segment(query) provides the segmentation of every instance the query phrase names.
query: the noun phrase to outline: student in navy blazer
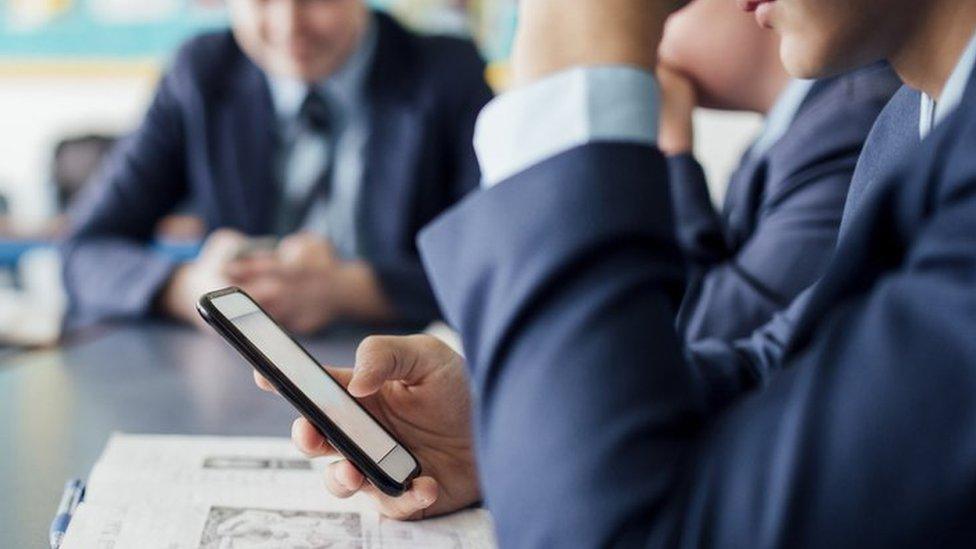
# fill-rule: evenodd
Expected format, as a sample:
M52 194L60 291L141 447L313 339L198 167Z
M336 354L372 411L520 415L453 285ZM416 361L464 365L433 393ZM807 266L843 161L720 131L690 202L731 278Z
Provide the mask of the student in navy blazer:
M403 424L422 433L402 441L419 454L427 472L402 498L375 497L381 511L413 518L449 511L481 498L492 511L500 545L507 547L970 547L976 536L976 158L976 7L966 0L893 3L887 0L802 0L741 3L784 37L785 64L802 77L847 70L885 57L904 80L923 92L915 120L895 120L906 104L884 114L863 153L866 159L892 145L902 154L867 174L826 273L806 296L778 367L759 373L764 391L741 391L719 408L708 405L715 380L687 361L672 319L683 290L682 254L674 233L665 159L653 145L654 61L643 49L660 31L671 1L619 0L615 18L601 18L607 0L573 0L573 7L548 0L528 0L522 4L517 90L487 107L479 123L479 156L490 190L471 196L421 233L421 251L446 317L462 331L467 372L460 357L428 338L367 340L348 386L357 397L372 395L388 381L410 385L410 403L386 390L375 398L398 410L393 429ZM372 493L348 462L331 465L326 484L335 494ZM513 111L534 113L526 125L556 129L584 120L577 133L525 133L509 120ZM305 421L293 433L299 447L329 452ZM573 43L580 36L601 36L604 48L579 51L554 47ZM470 425L452 419L469 411L475 415ZM634 122L645 125L645 141L638 142ZM903 131L914 123L919 143ZM542 146L538 135L558 136Z
M420 36L404 29L386 14L370 12L359 0L320 2L282 0L273 4L293 4L294 18L257 0L236 0L228 4L234 30L203 35L185 44L164 76L143 124L114 154L71 215L71 230L64 246L64 276L70 300L69 322L74 325L116 318L137 318L160 312L193 321L195 296L216 286L237 284L250 292L289 328L304 332L320 329L336 318L375 321L425 322L440 316L416 252L414 237L422 226L479 184L480 176L471 141L476 114L492 95L483 78L484 64L472 43L460 39ZM352 149L332 149L325 212L304 226L298 214L283 217L286 143L279 117L280 98L290 99L302 117L309 99L306 90L346 92L364 114L357 132ZM183 265L149 248L157 220L186 202L213 232L196 261ZM284 236L276 253L257 253L238 259L250 236ZM343 253L338 239L308 227L345 219L345 240L352 251ZM329 87L341 78L348 80L356 62L360 87ZM293 81L326 82L313 87L293 85ZM279 222L284 218L294 228L281 232ZM302 146L315 150L316 139L310 138ZM334 52L345 40L349 52Z
M689 266L688 286L677 317L679 331L689 343L711 338L730 340L746 337L769 320L818 279L832 255L850 182L863 144L878 114L901 83L886 63L823 80L791 80L778 56L780 41L727 0L697 0L669 18L660 49L659 81L662 94L662 113L658 143L668 160L678 242ZM718 212L712 203L705 174L694 153L692 114L696 105L714 109L758 112L765 117L764 129L745 153L727 183L723 208ZM738 55L728 56L729 47L735 47Z

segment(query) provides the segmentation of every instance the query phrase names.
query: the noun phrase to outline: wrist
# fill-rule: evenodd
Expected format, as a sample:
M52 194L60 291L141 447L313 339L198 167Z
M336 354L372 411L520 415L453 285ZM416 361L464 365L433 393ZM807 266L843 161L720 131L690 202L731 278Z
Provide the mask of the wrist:
M657 47L663 33L664 21L669 13L672 2L664 0L525 0L520 5L520 23L516 38L514 57L514 82L516 86L524 85L552 74L578 66L613 65L629 65L653 71L657 57Z
M195 318L195 313L191 291L193 275L191 264L183 264L175 269L160 293L157 302L157 308L167 315L184 321L193 322Z
M693 141L693 124L690 115L686 121L676 122L664 122L659 133L658 140L658 146L662 153L668 156L674 156L692 153L694 148Z
M378 279L370 266L362 261L346 261L337 265L335 273L335 301L336 312L338 316L360 320L375 321L385 321L394 318L393 309L384 294Z
M662 64L657 67L656 75L661 94L660 123L658 138L658 146L663 153L669 156L692 152L694 143L693 114L698 102L697 93L691 79L684 75L677 69Z

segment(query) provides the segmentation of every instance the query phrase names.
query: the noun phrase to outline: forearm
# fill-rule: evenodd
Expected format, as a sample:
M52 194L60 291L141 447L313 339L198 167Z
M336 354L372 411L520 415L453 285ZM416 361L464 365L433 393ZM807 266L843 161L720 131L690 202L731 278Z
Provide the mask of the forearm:
M651 147L620 145L589 145L548 161L463 204L425 231L421 238L425 261L446 314L462 333L478 400L477 419L481 436L480 455L486 497L496 516L501 544L513 546L603 546L611 541L621 523L665 496L675 475L675 439L656 436L693 417L701 402L693 372L682 363L673 325L674 308L682 286L680 257L670 228L670 207L663 158ZM589 524L582 532L561 527L568 521ZM628 448L628 456L617 455L611 448ZM594 501L606 506L595 517ZM627 497L621 498L620 485L628 486Z
M381 285L373 268L367 263L363 261L349 261L340 266L336 271L338 292L336 296L339 315L354 320L373 322L382 322L392 320L395 315L393 308Z
M116 318L129 318L144 317L154 312L154 301L176 267L175 262L151 250L148 244L116 237L87 237L71 239L62 246L64 266L63 271L66 290L71 304L69 323L74 326Z
M519 17L520 21L513 53L513 82L516 87L528 84L548 75L575 67L602 65L630 65L652 71L656 63L657 49L666 16L679 2L667 0L527 0L520 3Z
M63 247L65 280L71 302L69 323L95 321L113 317L144 316L152 312L157 295L176 266L174 262L152 251L150 245L156 222L186 197L187 180L182 168L184 155L181 108L175 94L172 74L167 76L162 81L142 125L134 134L117 145L94 180L89 183L90 191L81 194L69 211L69 226Z
M197 301L206 291L196 283L192 264L183 264L175 268L158 293L154 305L155 310L167 316L189 323L202 324L201 319L197 313L195 306Z
M684 340L686 361L702 382L704 397L707 409L714 412L723 408L750 392L768 385L776 372L783 368L784 357L813 291L812 287L797 298L786 310L772 315L770 320L746 336L739 338L708 337L689 340L687 332L679 329L679 333Z

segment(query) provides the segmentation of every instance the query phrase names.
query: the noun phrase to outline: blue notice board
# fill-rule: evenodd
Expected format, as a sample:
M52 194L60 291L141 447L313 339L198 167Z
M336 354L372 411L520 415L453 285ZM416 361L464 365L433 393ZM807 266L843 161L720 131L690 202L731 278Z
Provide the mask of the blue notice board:
M178 44L191 35L205 29L217 27L227 24L222 0L0 0L0 58L77 60L94 59L136 59L155 58L169 54Z

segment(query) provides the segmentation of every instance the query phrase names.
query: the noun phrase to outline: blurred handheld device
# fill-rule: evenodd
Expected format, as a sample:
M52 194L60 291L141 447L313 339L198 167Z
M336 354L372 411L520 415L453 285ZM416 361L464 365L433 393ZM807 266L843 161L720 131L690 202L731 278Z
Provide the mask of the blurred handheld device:
M244 242L234 255L233 260L243 260L262 253L270 253L275 251L279 242L278 238L270 236L260 237L250 238Z
M295 340L280 327L256 302L240 289L232 287L204 294L198 302L197 308L202 317L239 352L297 409L324 435L335 448L355 465L376 486L388 495L397 496L407 490L410 481L420 473L420 465L416 458L366 410Z

